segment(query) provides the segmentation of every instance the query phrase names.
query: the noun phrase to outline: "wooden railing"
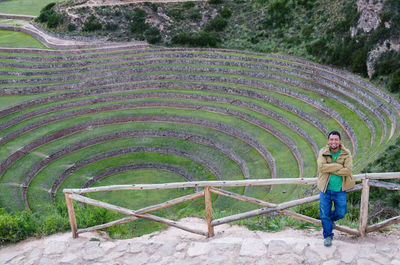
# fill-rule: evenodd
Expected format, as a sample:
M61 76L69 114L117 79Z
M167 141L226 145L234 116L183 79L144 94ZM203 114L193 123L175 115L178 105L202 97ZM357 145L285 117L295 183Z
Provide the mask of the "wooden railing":
M231 181L199 181L175 183L155 184L144 184L122 185L105 186L81 189L64 189L69 218L73 237L76 238L81 233L92 231L135 220L141 218L163 223L190 232L210 237L214 236L214 227L223 224L256 216L273 212L278 212L306 222L321 226L321 221L295 212L287 209L292 207L320 200L318 195L312 196L278 204L270 203L262 200L223 190L221 187L256 186L281 185L293 184L298 185L311 185L316 184L317 178L284 178L280 179L262 179ZM96 200L80 195L85 193L118 190L151 190L185 188L190 188L203 189L192 194L170 200L162 203L137 210L132 210ZM359 225L359 230L354 229L344 226L336 225L335 229L352 235L364 237L368 233L396 223L400 223L400 215L367 227L369 195L369 190L370 186L385 188L391 190L400 190L400 185L381 181L383 179L400 179L400 172L394 172L392 173L369 173L354 175L355 180L362 182L348 192L362 190ZM207 232L196 229L186 227L175 221L149 214L149 212L161 209L197 198L205 196L205 204L207 227ZM104 224L78 230L73 205L73 200L97 206L124 214L129 216L118 220ZM214 220L212 214L212 206L211 193L213 193L256 204L265 207L262 208Z

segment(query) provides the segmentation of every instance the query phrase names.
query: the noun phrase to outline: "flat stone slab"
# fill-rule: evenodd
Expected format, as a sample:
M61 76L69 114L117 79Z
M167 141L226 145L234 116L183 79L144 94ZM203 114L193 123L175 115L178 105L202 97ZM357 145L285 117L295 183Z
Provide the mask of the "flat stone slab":
M0 264L146 264L260 264L264 265L271 264L319 264L328 265L349 264L353 265L384 264L400 265L400 229L394 229L388 233L373 233L363 239L359 239L340 232L336 233L332 246L328 248L323 246L322 232L314 230L288 230L272 233L256 231L250 231L245 227L225 225L215 227L215 234L214 238L208 238L173 228L136 238L124 240L116 240L108 238L104 232L93 232L81 234L79 238L72 239L71 233L58 234L40 239L29 239L14 245L0 247ZM186 226L199 229L208 230L205 221L197 218L186 218L178 221Z

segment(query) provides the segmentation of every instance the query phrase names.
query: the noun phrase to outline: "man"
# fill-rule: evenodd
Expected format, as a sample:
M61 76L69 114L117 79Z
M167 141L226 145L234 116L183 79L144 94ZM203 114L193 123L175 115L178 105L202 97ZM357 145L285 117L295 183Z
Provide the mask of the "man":
M318 177L317 186L320 191L320 216L323 228L324 246L331 246L334 235L332 231L335 226L334 222L344 217L347 211L346 191L355 185L352 175L352 156L350 151L344 147L341 141L341 134L337 131L331 131L328 136L328 144L320 150L317 161L318 169ZM332 210L332 201L334 205L334 210Z

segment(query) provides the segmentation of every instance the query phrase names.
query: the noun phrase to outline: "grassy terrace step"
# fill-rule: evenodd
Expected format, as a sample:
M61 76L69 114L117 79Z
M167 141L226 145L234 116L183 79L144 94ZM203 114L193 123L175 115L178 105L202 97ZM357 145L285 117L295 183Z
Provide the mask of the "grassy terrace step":
M58 166L56 166L60 164L71 163L67 161L64 159L68 159L68 155L58 159L56 165L51 164L44 167L42 177L47 181L48 181L48 177L50 173L51 175L52 176L58 176L61 174L54 171L55 169L59 172L63 170L63 169ZM125 147L128 143L128 145L132 145L133 144L132 140L129 138L124 140L121 144L116 144L116 142L115 141L109 142L104 142L103 146L104 145L108 146L104 148L104 151L108 151L109 146L112 144L114 150L115 149L119 147L117 146ZM204 149L202 153L210 160L211 164L212 163L221 159L221 155L214 155L212 154L216 152L210 152L211 150L211 149L207 152L206 153ZM80 153L85 152L79 156L84 158L85 159L95 150L99 150L99 148L98 144L95 146L91 146L91 150L87 148L81 149ZM73 170L76 170L79 165L83 163L83 161L76 158L72 159L72 161L81 161L76 163L75 164L72 168L68 169L64 172L70 173L72 169ZM223 178L228 179L235 175L231 173L226 173L222 175L225 177ZM222 170L222 168L220 168L223 172L227 172L225 171L230 168L225 165ZM166 144L165 140L159 140L162 142L158 145L162 144L164 145ZM176 146L171 144L171 138L168 142L169 147L170 146ZM122 153L123 152L117 151L113 154L118 155ZM177 146L183 146L181 145L184 144L187 146L189 144L186 142L181 143L183 144ZM157 145L152 140L151 145L153 146ZM193 149L188 147L184 149L186 150L192 150ZM142 146L142 145L141 141L139 141L138 145ZM79 151L74 152L75 156L76 156L76 155ZM198 148L194 150L199 150ZM51 170L51 174L50 172L49 170ZM71 161L71 159L68 160ZM40 185L43 186L43 184ZM39 178L40 180L40 175Z
M95 184L95 183L112 175L123 172L142 169L150 169L163 170L173 172L179 175L183 178L188 181L198 181L197 176L191 174L185 169L179 167L175 165L174 166L166 164L158 163L138 163L125 166L115 167L111 169L108 169L96 175L87 181L81 188L88 188ZM194 188L195 192L199 188Z
M137 94L139 95L133 94L124 94L120 96L114 96L109 99L105 98L102 98L89 101L90 102L94 104L97 102L98 103L103 102L107 102L111 99L121 99L121 97L133 98L138 97L143 97L143 95ZM69 102L59 105L53 105L50 109L50 110L54 110L58 108L64 108L67 106L74 106L74 103ZM68 94L64 94L64 95L52 97L49 101L51 101L55 99L67 98L70 96L75 97L80 95L78 94L74 94L72 95ZM1 128L4 129L9 125L13 123L13 120L9 120L7 121L3 119L3 125L5 125ZM20 121L33 117L28 115L28 117L18 117L14 123L17 122L22 122ZM39 114L41 112L38 110L31 111L34 115L35 113ZM40 103L40 101L36 103L32 101L32 105L35 106ZM263 97L259 99L263 100L267 100L267 98ZM27 106L26 104L25 106L21 106L20 108L26 108ZM194 97L199 97L199 94L198 96L191 94ZM318 126L318 128L323 128L323 126ZM185 86L191 84L182 84ZM6 114L6 111L4 111L3 114ZM231 100L233 101L236 99L234 98ZM190 98L190 95L186 96ZM48 100L43 101L48 102ZM280 112L283 110L279 110ZM288 109L291 110L293 109ZM20 118L22 119L17 119Z
M97 107L91 105L89 110L85 109L77 110L59 115L54 115L48 118L38 120L34 125L29 120L30 125L25 126L18 130L3 136L0 142L3 144L20 135L23 133L48 123L67 119L79 115L102 112L109 110L114 110L132 108L139 108L157 106L165 106L185 108L192 108L224 113L232 115L262 126L266 129L274 132L273 127L268 129L268 125L253 118L253 114L249 111L250 116L245 116L248 115L234 110L230 111L217 107L213 107L200 105L188 105L185 103L176 103L144 102L139 103L122 103L110 105L105 105ZM276 121L277 120L281 121L283 118L260 107L257 107L245 102L237 101L232 103L236 99L228 99L221 97L188 94L166 93L140 93L142 94L124 95L125 99L133 98L153 98L151 97L169 99L186 99L199 100L213 102L227 103L244 107L261 112L270 116L274 116ZM299 128L298 130L303 137L312 146L315 156L318 148L310 136ZM285 126L292 125L294 131L296 126L288 121L284 120L283 121L286 122ZM85 105L92 103L94 101L88 101ZM58 106L53 106L50 110L55 110L53 109ZM9 125L7 122L1 124ZM110 99L117 99L115 96ZM27 116L25 119L32 117ZM274 134L278 134L276 130ZM286 142L291 142L287 140Z
M337 85L330 85L330 87L337 87ZM369 105L370 104L365 104L363 105L368 107ZM353 96L353 99L357 99L357 97ZM380 117L381 122L382 121L382 117ZM395 119L392 119L392 123L393 121ZM170 56L170 54L167 55ZM366 120L365 117L364 120ZM152 56L154 56L153 54ZM175 54L174 56L176 56ZM319 80L318 78L317 80ZM371 126L370 127L371 129Z
M223 145L203 137L191 134L168 130L169 131L145 130L140 130L138 131L128 131L105 135L90 139L89 139L82 143L74 145L56 152L47 157L32 167L32 171L30 171L24 182L24 187L28 187L30 183L37 173L54 161L73 152L101 143L118 139L134 138L150 136L154 137L175 138L199 144L213 148L228 157L239 166L245 179L251 178L245 161L236 153L228 147L223 146ZM61 176L60 180L54 183L52 189L52 196L55 197L57 189L64 179ZM207 163L201 163L206 165L215 176L220 179L221 177L217 169L215 169L211 166L207 166ZM79 166L75 163L74 170Z
M228 50L202 49L150 49L120 47L100 49L67 51L28 50L18 53L0 48L0 91L2 100L9 105L0 110L0 207L7 204L11 208L31 207L35 212L52 203L52 199L65 200L60 192L61 188L146 181L138 173L152 172L157 176L163 174L172 180L182 179L233 179L278 177L315 176L316 170L315 156L319 148L326 143L326 132L341 127L345 144L354 150L356 170L360 170L398 136L397 128L400 109L397 102L391 103L386 93L347 73L296 58ZM285 200L295 197L305 190L296 186L276 187L271 190L263 188L234 189L237 192L263 199ZM109 193L94 195L100 199L111 199L117 201L120 196ZM218 197L216 207L229 208L226 200ZM13 98L18 100L13 107L5 100ZM150 177L150 184L159 181ZM132 208L132 201L123 201Z
M302 158L300 154L301 153L298 153L297 149L290 148L292 147L290 146L295 146L294 143L290 142L290 140L286 139L286 142L284 141L292 151L292 152L295 156L299 164L300 172L301 175L303 171ZM29 183L30 179L34 177L34 175L31 177L29 177L30 173L34 174L35 170L32 170L28 175L28 183L26 182L24 186L27 186ZM147 102L148 103L144 103L143 106L147 106L151 107L152 105L151 103ZM230 112L230 114L234 115L234 112ZM216 113L217 111L217 109L213 109ZM280 138L281 138L282 141L282 135ZM43 167L42 165L40 168ZM176 104L175 102L174 106ZM184 105L183 107L185 107ZM300 139L301 141L301 138Z
M282 123L293 131L297 131L311 146L316 157L318 150L318 146L311 136L305 131L292 122L288 120L279 114L268 110L260 106L247 102L236 99L217 96L205 95L201 95L182 93L160 92L153 92L151 93L139 93L121 96L114 96L100 99L71 102L67 104L51 106L50 108L33 111L0 124L0 130L3 130L24 120L27 120L33 117L58 110L80 106L90 106L91 110L84 110L79 112L75 111L70 113L69 117L80 115L90 113L102 112L102 111L122 109L148 106L149 107L154 106L154 102L140 103L140 105L132 105L132 103L118 103L121 105L111 105L94 108L93 103L118 101L130 99L149 98L180 99L185 99L210 102L225 103L240 106L262 114ZM234 116L238 116L250 121L252 118L247 117L243 114L232 112L228 113ZM279 138L278 133L274 128L267 128L269 125L261 125ZM1 144L12 139L11 136L4 136L0 141ZM54 117L49 120L50 121L69 118L63 114L60 118ZM210 107L198 105L194 107L204 110ZM212 109L208 109L212 111L227 113L224 110ZM19 136L23 131L18 132L20 133L15 132L14 136ZM25 131L33 129L30 125ZM256 120L252 123L261 124ZM185 104L180 106L185 109ZM291 141L282 139L288 143ZM38 126L43 125L42 121ZM178 107L179 105L174 106Z
M227 69L221 68L216 68L215 64L211 69L202 65L195 65L191 64L178 66L172 65L165 66L158 64L161 62L156 61L157 65L151 65L151 69L148 64L147 67L141 70L148 71L156 71L165 70L165 69L183 72L188 72L192 73L196 72L216 72L216 73L229 71L228 74L240 74L243 76L261 77L268 80L273 80L292 86L310 90L331 98L343 104L357 114L367 125L372 135L371 146L373 142L376 134L374 125L370 119L354 105L338 96L328 91L309 83L283 76L279 76L275 74L265 71L262 73L254 71L252 72L248 70L251 68L231 68ZM68 81L80 78L76 75L67 77L66 76L55 78L29 79L30 83L40 82L45 80L49 82L58 82L61 80ZM94 77L98 76L115 75L120 76L132 72L134 69L126 69L124 70L119 70L116 72L98 72L84 75ZM384 136L386 133L386 122L382 115L377 115L384 127ZM362 105L367 108L373 113L370 105L361 101ZM17 81L4 80L4 83L9 83ZM135 72L142 68L135 68ZM354 95L352 99L358 99ZM21 80L18 80L18 82L25 82Z
M296 64L292 64L288 63L283 60L278 60L274 59L276 60L270 60L268 61L272 63L276 63L278 62L282 65L293 66L291 67L295 66L299 69L297 70L301 70L305 71L300 67L304 68L304 64L302 67L297 61ZM258 58L257 59L264 57L262 56L257 56L251 53L246 55L248 57L253 56L252 59ZM317 70L314 68L311 72L315 73L314 74L314 76L316 72L317 71L317 74L324 73L326 77L326 72ZM171 55L170 53L168 54L158 54L159 57L164 56L164 55L178 57L176 56L180 56L176 54ZM222 54L220 50L216 56L214 53L211 58L215 59L218 55L218 54ZM209 54L204 53L204 50L202 53L198 52L197 53L203 55L201 56L205 55L205 57L209 56ZM343 83L343 79L344 78L336 78L335 82L336 81L339 81ZM176 49L172 50L168 50L169 52L171 51L175 51L179 50L182 51L182 49ZM240 58L240 55L238 59L239 60L245 60L249 58ZM236 51L228 51L231 53L226 53L230 55L230 54L234 52L237 53ZM187 53L183 53L185 54L180 54L186 57L188 56ZM161 51L163 50L150 50L153 52ZM184 50L187 52L195 52L192 50ZM223 54L226 60L227 56L228 55L224 54ZM271 58L275 57L272 55L270 55L270 59ZM287 60L285 61L291 60L287 58L283 58ZM190 57L193 57L193 54L190 54ZM349 82L344 81L345 83L349 84ZM154 54L152 54L148 56L154 56ZM302 61L303 63L306 61ZM307 71L307 69L304 70Z
M372 130L372 128L371 123L369 124L370 130ZM368 107L369 105L370 104L365 104L363 105ZM364 120L367 121L366 117L363 117ZM381 122L383 120L381 116L380 118ZM358 98L353 96L354 99L356 99ZM330 87L336 87L334 86L330 85L332 86ZM154 56L153 54L152 56ZM213 63L212 61L211 63ZM392 120L393 122L393 119ZM382 142L382 139L381 140Z
M123 122L146 120L154 120L176 122L183 122L195 124L202 124L209 127L225 131L242 139L245 139L259 150L268 161L272 161L268 151L264 149L263 152L263 146L250 138L244 134L234 130L234 129L212 122L207 122L193 118L191 119L182 117L156 116L152 115L148 116L116 116L116 118L100 119L94 120L96 116L101 114L88 116L93 118L93 120L80 124L74 126L64 130L64 132L57 132L35 140L31 143L11 155L1 164L0 169L1 173L18 159L31 150L50 141L69 135L78 131L83 130L90 126L97 126L105 124L111 124ZM196 111L196 115L201 117L201 111ZM124 112L120 111L117 113L112 114L115 115L119 115ZM42 126L39 130L43 131L46 126ZM213 115L209 113L207 116L212 117ZM240 124L238 120L234 123ZM69 119L69 123L73 122ZM59 124L62 122L58 122L55 124ZM145 113L145 110L141 111Z
M238 84L241 85L250 85L256 87L262 88L296 98L298 98L330 115L341 124L342 128L349 134L352 142L354 152L356 152L358 145L357 137L351 126L337 112L331 109L321 102L287 88L268 83L263 79L252 77L248 77L244 78L240 75L212 75L204 73L200 75L188 74L175 74L153 73L150 75L130 75L127 77L122 77L123 81L137 81L137 79L142 78L145 80L157 78L158 79L165 79L170 76L176 79L176 76L180 76L183 80L215 81ZM98 85L104 84L104 82L109 83L121 82L121 77L116 78L109 78L106 80L101 81L97 80L72 84L75 86L85 87L92 83ZM61 87L65 90L65 84ZM48 87L44 88L48 90Z

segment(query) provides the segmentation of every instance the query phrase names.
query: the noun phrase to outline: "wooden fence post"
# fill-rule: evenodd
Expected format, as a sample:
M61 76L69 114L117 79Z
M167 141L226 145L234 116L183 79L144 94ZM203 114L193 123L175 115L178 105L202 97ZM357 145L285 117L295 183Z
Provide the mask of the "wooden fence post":
M65 193L66 203L68 211L69 218L71 229L72 234L73 238L77 238L78 237L77 230L77 225L75 215L74 208L72 200L69 196L70 195L69 193Z
M214 229L212 225L211 226L212 218L212 210L211 197L210 186L206 186L204 191L205 193L205 201L206 215L208 230L208 237L213 237L214 235Z
M369 190L370 188L369 183L369 179L367 178L362 180L362 193L361 197L360 216L359 225L360 235L361 237L365 237L367 232L368 212L369 196Z

